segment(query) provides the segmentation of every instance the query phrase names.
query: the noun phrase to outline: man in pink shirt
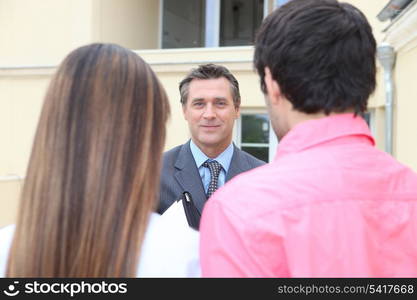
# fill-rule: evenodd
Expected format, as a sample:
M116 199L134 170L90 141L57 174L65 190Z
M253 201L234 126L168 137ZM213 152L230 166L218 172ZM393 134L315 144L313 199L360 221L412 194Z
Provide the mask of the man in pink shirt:
M237 176L212 196L204 208L201 224L201 260L203 276L216 277L417 277L417 174L387 154L376 149L374 140L366 123L361 116L366 110L368 98L375 88L375 61L376 45L371 28L364 15L352 5L328 0L294 0L276 10L264 20L256 40L254 58L274 130L280 141L274 162Z

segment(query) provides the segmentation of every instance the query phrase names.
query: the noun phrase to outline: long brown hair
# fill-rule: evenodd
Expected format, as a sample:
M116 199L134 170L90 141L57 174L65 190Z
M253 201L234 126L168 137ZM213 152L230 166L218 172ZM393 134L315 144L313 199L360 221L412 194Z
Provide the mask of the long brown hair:
M130 277L136 274L141 246L150 213L158 196L160 160L165 140L165 127L169 112L169 104L164 90L148 64L132 51L113 44L92 44L77 49L68 55L57 71L49 86L35 137L26 178L22 193L15 233L8 261L7 276L15 277Z

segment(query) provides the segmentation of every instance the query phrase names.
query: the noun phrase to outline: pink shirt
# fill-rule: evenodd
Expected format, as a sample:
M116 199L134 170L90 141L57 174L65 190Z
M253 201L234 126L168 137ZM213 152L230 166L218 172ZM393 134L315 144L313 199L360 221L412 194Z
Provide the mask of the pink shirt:
M374 148L374 141L365 122L360 117L354 118L352 114L343 114L304 122L296 126L281 140L274 162L237 176L214 194L205 205L200 227L201 236L200 251L203 276L216 277L417 277L417 174L399 163L387 154Z

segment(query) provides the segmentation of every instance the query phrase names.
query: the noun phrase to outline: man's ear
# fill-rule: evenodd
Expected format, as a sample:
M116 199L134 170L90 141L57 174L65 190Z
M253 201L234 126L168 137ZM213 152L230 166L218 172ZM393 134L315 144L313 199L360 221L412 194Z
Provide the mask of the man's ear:
M273 79L271 72L269 68L270 67L265 67L265 75L264 79L268 98L272 105L273 104L277 104L281 98L281 91L279 85L276 80Z
M235 108L236 112L236 116L235 119L238 119L240 116L240 106L236 107Z

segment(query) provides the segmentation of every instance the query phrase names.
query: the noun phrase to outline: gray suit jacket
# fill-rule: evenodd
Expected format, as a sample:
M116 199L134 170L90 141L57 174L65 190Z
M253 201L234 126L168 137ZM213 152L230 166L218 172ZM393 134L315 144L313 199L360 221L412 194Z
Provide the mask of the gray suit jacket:
M179 199L184 191L188 191L191 195L198 210L201 214L204 205L207 199L205 193L202 181L200 175L190 148L190 141L185 144L176 147L164 153L163 158L163 163L161 175L160 200L157 212L161 214L175 201ZM226 177L226 182L235 176L241 173L265 164L265 162L256 158L234 146L234 150L231 162Z

